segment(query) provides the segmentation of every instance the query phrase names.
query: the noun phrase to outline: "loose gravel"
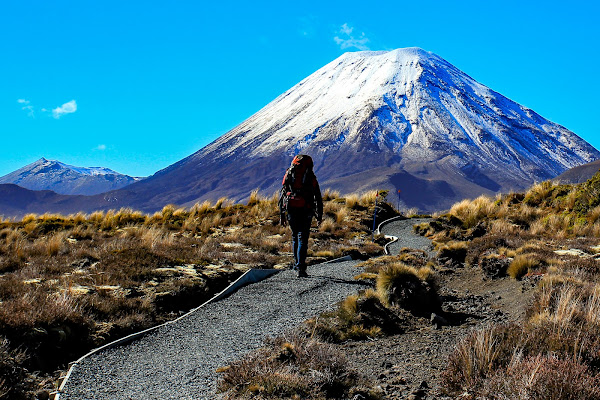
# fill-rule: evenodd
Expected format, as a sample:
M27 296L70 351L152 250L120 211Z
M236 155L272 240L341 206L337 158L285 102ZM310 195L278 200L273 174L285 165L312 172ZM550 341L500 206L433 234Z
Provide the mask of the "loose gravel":
M430 239L416 234L413 231L413 226L425 222L431 221L431 219L421 218L417 219L394 220L384 224L380 229L381 233L385 235L390 235L398 237L398 241L392 243L387 247L391 255L397 255L402 248L406 247L414 249L421 249L427 251L430 256L433 255L433 247Z
M319 264L308 268L309 278L296 278L294 271L283 271L261 282L244 287L226 299L208 304L176 323L163 326L133 342L96 353L76 365L61 395L61 399L217 399L221 397L215 393L218 376L215 369L225 366L252 350L261 346L265 337L272 337L298 326L302 322L331 308L337 302L365 287L362 283L353 280L354 276L363 271L354 266L358 261Z

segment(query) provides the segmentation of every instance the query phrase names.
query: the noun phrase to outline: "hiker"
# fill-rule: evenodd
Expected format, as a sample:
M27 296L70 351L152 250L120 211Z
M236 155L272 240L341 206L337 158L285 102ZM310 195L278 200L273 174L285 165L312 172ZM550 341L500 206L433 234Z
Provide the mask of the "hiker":
M294 258L293 269L298 271L298 277L307 277L306 267L306 258L310 229L313 216L315 216L319 226L322 220L323 208L321 193L318 182L313 172L313 161L309 155L296 155L284 176L280 193L279 203L281 219L281 224L285 226L288 221L292 232L292 243Z

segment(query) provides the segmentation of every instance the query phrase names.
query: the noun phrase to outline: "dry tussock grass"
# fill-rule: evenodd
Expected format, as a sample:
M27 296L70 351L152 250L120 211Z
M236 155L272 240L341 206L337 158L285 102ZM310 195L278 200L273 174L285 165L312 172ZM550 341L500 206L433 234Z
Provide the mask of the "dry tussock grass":
M437 277L433 270L429 267L422 267L416 268L405 264L401 262L396 262L384 266L379 270L376 281L376 286L377 294L381 302L387 307L394 306L398 306L402 308L418 314L422 313L426 314L439 309L440 303L436 289L436 281Z
M475 226L480 221L485 218L489 218L493 216L497 208L497 206L493 200L486 196L481 196L473 200L464 200L452 206L449 213L462 220L465 228L470 228Z
M367 388L370 384L355 371L349 370L343 355L330 344L320 342L300 334L290 334L266 341L266 346L220 370L223 374L218 384L219 391L225 392L227 399L239 399L254 398L267 399L296 398L301 399L350 398L356 396L365 399L378 399L380 394Z
M542 278L536 289L534 300L522 325L492 325L473 333L459 343L451 356L448 368L444 374L444 385L450 393L482 398L503 399L521 398L542 399L594 399L600 397L600 316L600 261L592 257L558 256L552 250L568 247L581 249L589 253L591 244L597 244L599 212L597 194L600 182L600 174L587 183L571 186L544 182L536 185L523 195L515 194L504 196L499 200L499 207L504 211L479 217L478 221L470 224L486 223L486 235L472 241L467 259L473 262L488 255L499 255L504 251L506 256L514 257L507 271L513 278L536 279ZM473 215L469 210L476 207L465 202L456 208L463 217ZM437 234L449 236L457 234L448 229ZM506 225L506 220L520 228L514 230ZM458 235L469 234L464 228Z
M205 202L186 209L168 205L151 216L129 209L62 216L52 214L28 215L21 221L2 221L0 227L0 329L10 340L13 347L22 346L33 354L27 368L40 369L37 359L54 360L43 367L49 370L61 362L72 360L87 350L104 342L176 316L179 311L193 307L241 273L244 268L285 265L291 261L289 228L278 225L277 197L265 198L254 192L246 205L234 204L224 197L215 203ZM319 248L316 257L335 258L349 251L366 254L382 253L380 245L370 243L369 208L371 196L356 196L355 210L340 202L339 193L328 192L325 207L328 213L320 229L311 235L311 246ZM58 328L66 338L66 346L46 339ZM226 248L227 242L235 245Z
M534 357L522 357L516 356L505 369L495 374L485 386L484 392L488 398L499 399L536 399L561 400L565 399L578 400L591 400L600 398L600 375L595 373L586 365L570 359L560 359L551 355L538 355Z
M534 270L540 266L540 261L527 255L518 255L513 259L509 265L507 270L507 274L511 277L515 279L520 279L530 271Z

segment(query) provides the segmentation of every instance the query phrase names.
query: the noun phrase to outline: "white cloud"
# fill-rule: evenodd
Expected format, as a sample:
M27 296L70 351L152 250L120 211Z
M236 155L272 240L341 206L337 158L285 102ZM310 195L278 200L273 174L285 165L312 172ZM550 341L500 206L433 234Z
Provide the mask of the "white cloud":
M31 104L30 106L30 101L25 99L18 99L17 102L18 103L24 106L21 107L22 110L26 110L29 117L33 117L35 116L34 112L34 108Z
M61 106L54 109L52 109L52 115L55 119L59 119L62 115L73 113L77 111L77 105L75 100L72 100L66 103L65 103Z
M350 36L352 32L354 29L355 28L351 27L346 23L344 23L341 27L340 32L344 34Z
M341 49L355 48L359 50L369 50L367 43L369 43L369 39L366 37L364 32L361 32L360 36L357 37L353 35L354 27L349 26L346 22L340 28L337 35L333 38L335 42L339 45Z
M102 151L106 150L107 146L104 144L100 144L94 149L97 150Z

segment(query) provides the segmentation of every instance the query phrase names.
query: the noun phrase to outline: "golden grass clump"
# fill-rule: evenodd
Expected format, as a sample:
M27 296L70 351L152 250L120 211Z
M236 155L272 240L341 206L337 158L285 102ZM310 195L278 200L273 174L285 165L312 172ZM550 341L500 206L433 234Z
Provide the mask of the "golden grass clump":
M469 228L473 227L482 220L492 218L497 208L496 203L490 198L486 196L481 196L473 200L464 200L452 206L449 213L462 220L465 228Z
M190 214L188 218L194 218L205 215L211 208L211 202L207 200L202 203L196 203L192 206L190 210Z
M320 250L312 254L316 257L318 257L333 258L335 254L333 251L329 250Z
M406 210L405 209L403 213L406 217L411 218L417 216L419 213L419 209L415 207L413 207Z
M342 203L334 201L328 201L323 203L323 209L324 215L334 215L345 206Z
M507 269L507 274L511 277L515 279L520 279L530 271L536 269L540 265L538 260L531 257L527 255L522 254L515 257L510 263Z
M529 231L529 233L535 236L542 234L546 232L546 224L544 220L543 219L539 219L530 224Z
M23 217L21 222L24 224L29 224L27 223L33 222L37 220L37 215L32 213L28 214L27 214Z
M329 202L336 199L340 198L340 192L338 191L332 190L328 188L324 190L322 194L322 198L324 202Z
M227 197L220 197L216 202L214 208L216 210L220 210L226 205L228 201Z
M369 205L374 203L376 198L380 192L373 190L374 191L369 191L361 195L359 199L359 205L364 207L368 207Z
M489 230L491 234L504 235L511 235L518 234L521 230L519 226L508 221L501 219L491 221Z
M438 249L438 258L443 259L449 259L454 261L458 263L464 263L467 255L468 247L469 246L467 242L459 241L452 241L442 245Z
M47 255L51 257L56 256L59 252L64 251L65 246L65 242L67 234L64 232L56 232L51 236L47 239L47 243L46 247Z
M580 329L595 331L600 328L600 284L592 284L584 282L572 277L561 281L555 276L553 278L545 279L545 283L538 292L534 309L535 313L531 316L531 321L539 323L545 320L549 321L558 326L565 328L569 328L574 326Z
M104 219L104 212L102 211L96 211L89 215L89 217L88 220L96 225L100 225L101 223Z
M428 267L415 268L399 262L383 266L379 271L376 282L376 288L378 296L382 303L387 306L391 306L396 304L402 307L413 308L419 306L427 307L431 300L425 297L427 290L420 288L425 283L432 286L435 284L435 275L432 269ZM403 289L406 287L411 287L405 293ZM415 302L422 302L422 304L415 304Z
M332 219L328 217L326 217L322 222L319 228L320 233L321 232L326 232L331 233L335 231L336 227L336 222Z
M175 205L171 204L168 204L162 208L161 213L163 220L167 220L171 218L173 215L175 211Z
M534 184L525 194L524 203L535 206L540 205L545 199L549 198L549 196L552 191L557 185L551 181L546 181Z
M378 257L374 258L371 258L360 263L355 266L358 268L364 268L365 272L374 273L378 273L381 268L385 266L393 263L399 261L397 256L387 255Z
M587 215L589 222L592 224L596 223L600 218L600 205L599 205L590 210Z
M468 390L481 385L481 381L486 377L492 374L501 359L506 358L505 347L500 345L506 333L506 328L502 327L490 326L475 331L457 344L453 353L450 355L447 368L442 375L443 384L447 387L458 392Z
M360 204L360 199L358 195L356 194L351 194L353 195L346 196L345 199L345 206L349 208L350 209L356 209Z
M251 192L251 193L248 200L247 205L251 207L252 206L256 205L258 203L262 200L260 196L259 195L259 191L260 190L256 189Z
M154 249L160 246L169 246L174 244L174 239L173 234L165 230L153 227L147 228L143 227L138 229L141 234L140 238L142 243L148 248Z
M349 212L348 208L341 208L335 213L336 219L336 223L338 224L342 224L345 222L349 215Z

